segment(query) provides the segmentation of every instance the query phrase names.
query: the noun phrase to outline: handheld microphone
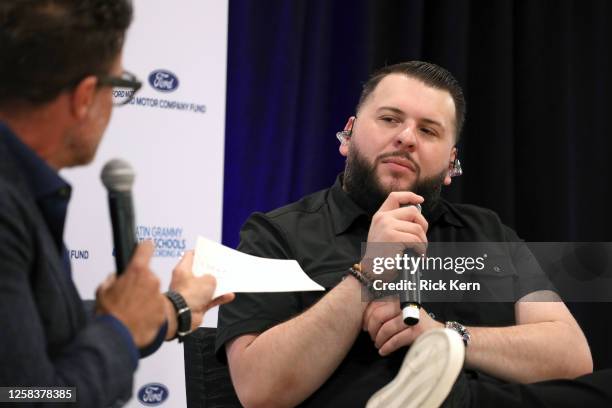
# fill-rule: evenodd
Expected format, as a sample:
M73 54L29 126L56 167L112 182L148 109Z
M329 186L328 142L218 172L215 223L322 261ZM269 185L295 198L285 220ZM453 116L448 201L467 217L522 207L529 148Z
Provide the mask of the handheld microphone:
M417 269L411 272L408 268L402 268L399 273L400 281L412 286L407 286L405 290L399 292L400 307L402 311L403 320L406 325L411 326L418 324L420 317L421 299L419 286L420 284L420 271ZM415 256L414 250L406 249L403 254L411 257ZM415 205L420 212L422 208L420 204ZM404 205L401 207L408 207L413 205Z
M123 272L132 256L136 246L136 237L133 204L131 190L135 176L135 172L129 163L120 159L114 159L107 162L103 168L101 174L102 181L108 192L108 199L113 232L113 236L115 251L116 270L118 275Z

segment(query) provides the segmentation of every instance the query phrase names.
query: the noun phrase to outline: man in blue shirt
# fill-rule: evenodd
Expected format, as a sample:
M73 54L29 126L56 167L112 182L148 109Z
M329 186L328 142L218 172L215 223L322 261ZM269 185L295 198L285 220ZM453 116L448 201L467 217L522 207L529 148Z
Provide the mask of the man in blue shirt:
M90 407L120 405L130 397L133 377L139 358L156 350L164 339L169 340L200 325L206 310L215 305L232 300L233 294L212 300L215 282L212 276L194 277L191 271L193 253L187 252L173 272L169 295L160 294L160 281L149 268L154 246L148 241L139 245L125 271L117 278L110 278L99 287L95 304L87 305L81 300L73 283L63 233L71 188L58 174L60 169L89 163L93 158L108 123L114 103L129 100L113 100L113 87L119 86L132 96L141 84L122 69L121 54L126 31L133 17L130 0L3 0L0 7L0 169L0 386L75 386L78 405ZM190 311L177 314L185 302ZM191 323L184 313L191 314Z

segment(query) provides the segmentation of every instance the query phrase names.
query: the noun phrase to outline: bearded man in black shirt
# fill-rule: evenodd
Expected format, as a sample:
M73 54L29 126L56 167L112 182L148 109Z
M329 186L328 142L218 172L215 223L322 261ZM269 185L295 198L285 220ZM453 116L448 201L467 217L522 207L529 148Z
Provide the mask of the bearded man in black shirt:
M530 302L538 293L556 299L534 258L524 247L507 256L513 261L497 277L512 288L512 301L483 306L477 303L424 303L419 324L405 326L397 297L381 303L362 296L362 288L372 282L372 275L362 263L361 243L397 243L421 253L427 242L517 242L521 239L491 211L473 206L452 204L440 198L440 189L460 172L456 144L464 121L465 103L460 86L450 73L434 64L414 61L382 68L365 85L357 109L340 134L340 153L347 158L345 171L331 188L309 195L299 201L266 214L254 213L242 228L239 250L256 256L297 260L307 274L326 289L325 294L305 293L240 294L232 304L220 308L216 351L227 358L234 386L244 406L364 406L370 397L396 377L407 350L419 336L433 333L451 344L458 344L445 326L458 331L465 343L465 367L470 388L485 384L528 383L558 378L573 378L593 371L590 349L580 328L562 301ZM449 390L461 366L449 371L443 363L438 374L445 375ZM413 402L419 406L437 406L445 399L448 389L429 402ZM436 352L424 359L435 365ZM470 397L464 397L462 404L467 406ZM424 375L422 383L433 382Z

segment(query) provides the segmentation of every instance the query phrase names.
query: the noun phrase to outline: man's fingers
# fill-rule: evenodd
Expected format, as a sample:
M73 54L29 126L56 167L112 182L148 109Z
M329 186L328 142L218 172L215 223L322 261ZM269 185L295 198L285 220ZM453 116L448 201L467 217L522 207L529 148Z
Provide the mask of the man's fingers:
M154 246L153 242L150 240L144 240L138 244L134 254L133 258L140 257L144 259L149 260L153 255L155 247Z
M374 313L380 313L376 311L379 308L388 308L391 303L397 300L392 296L390 297L385 297L372 302L367 306L364 312L363 320L362 322L363 330L366 331L368 330L368 324Z
M233 293L229 293L218 297L214 299L211 303L208 308L210 309L211 308L228 303L234 300L235 298L235 294Z
M379 210L383 212L396 209L404 205L413 204L421 204L424 200L424 198L412 192L391 192L385 201L384 201Z
M216 288L216 278L210 274L206 274L197 278L197 292L200 297L201 310L206 310L212 307L212 304L218 299L211 299L214 293ZM196 280L191 280L192 284L196 284Z
M424 243L428 242L427 237L425 232L420 225L414 223L406 222L398 220L394 220L391 224L391 230L400 233L404 233L414 235L416 239L401 240L401 242L417 242Z
M379 329L375 335L374 339L375 347L379 348L383 346L389 339L398 333L408 328L408 326L403 322L403 318L401 314L399 314L394 316L394 318L387 320Z
M376 310L376 306L369 311L367 316L363 320L363 329L369 333L373 342L376 337L373 333L376 333L380 327L384 322L377 317L375 317L374 311Z
M365 331L369 330L368 329L368 324L372 314L374 310L378 307L379 307L380 302L376 302L372 302L366 307L362 320L362 329Z
M392 249L398 250L401 252L407 248L413 249L418 255L425 254L427 249L427 241L425 236L417 235L418 234L422 234L422 231L405 232L394 230L388 233L389 242L382 246L378 246L372 251L370 255L379 257L385 255L385 253ZM399 249L395 248L395 246L391 246L390 243L394 243L401 246ZM386 255L391 257L396 255ZM412 227L408 227L409 230Z
M126 273L127 272L133 271L133 273L139 273L144 270L148 270L149 265L154 252L154 246L152 242L147 240L138 244L130 261L127 267Z
M109 290L112 285L116 280L116 274L112 273L114 274L109 274L105 280L97 287L95 296L96 298L96 308L100 307L99 303L101 299L101 297L105 292Z
M194 256L194 252L193 250L189 250L184 252L179 262L176 266L175 269L179 270L181 272L187 272L191 273L192 272L192 268Z
M372 312L368 320L367 325L367 329L369 333L373 342L377 338L382 327L386 325L390 321L394 319L398 312L394 304L396 302L384 302L382 305Z
M420 211L416 207L410 206L412 207L404 207L386 212L391 215L395 218L402 221L406 221L411 223L415 223L421 226L421 227L426 233L428 229L428 223Z
M380 328L385 322L373 316L368 320L367 326L367 330L369 334L372 341L375 341L378 332Z
M98 291L105 291L113 285L113 284L116 280L116 273L112 273L107 276L107 278L98 286Z
M198 278L202 280L203 284L210 287L211 289L211 298L217 285L216 279L213 275L207 274L206 274Z
M402 347L407 346L413 343L416 336L416 332L410 328L408 328L393 336L384 343L379 349L379 354L382 356L386 356L392 353Z

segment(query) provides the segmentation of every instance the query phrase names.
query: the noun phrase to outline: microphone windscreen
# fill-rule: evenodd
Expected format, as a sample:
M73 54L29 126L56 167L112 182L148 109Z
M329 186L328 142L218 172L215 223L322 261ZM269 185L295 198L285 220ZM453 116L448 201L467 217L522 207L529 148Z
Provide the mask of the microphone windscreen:
M101 172L101 179L107 190L115 192L127 192L131 190L135 177L135 173L133 168L127 161L120 159L112 159L105 164Z

